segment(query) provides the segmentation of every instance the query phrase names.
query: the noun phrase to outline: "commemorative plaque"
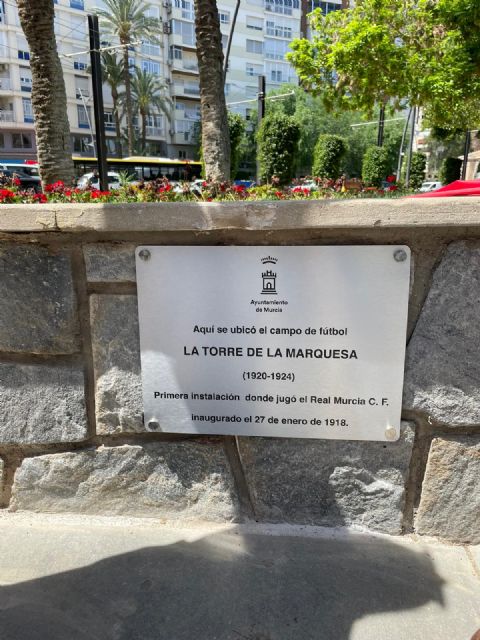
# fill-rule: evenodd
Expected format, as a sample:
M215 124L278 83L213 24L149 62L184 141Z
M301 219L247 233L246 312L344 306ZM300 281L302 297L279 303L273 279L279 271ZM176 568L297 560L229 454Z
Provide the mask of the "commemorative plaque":
M399 438L411 253L407 246L307 246L227 247L141 246L136 252L141 359L145 420L148 430L164 432L390 441Z

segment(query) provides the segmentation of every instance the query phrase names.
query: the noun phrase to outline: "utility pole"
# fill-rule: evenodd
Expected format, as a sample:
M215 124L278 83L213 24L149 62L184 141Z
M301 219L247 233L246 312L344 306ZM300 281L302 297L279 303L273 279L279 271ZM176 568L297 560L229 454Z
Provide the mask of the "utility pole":
M265 100L266 84L266 80L265 76L261 75L258 78L257 110L257 122L258 126L257 133L260 128L263 119L265 115ZM260 164L259 160L258 147L257 150L257 157L256 180L257 184L261 184L260 171Z
M466 179L466 176L468 160L470 148L470 130L467 129L465 133L464 153L463 160L461 176L461 179L464 180Z
M384 136L385 111L385 107L383 104L380 106L379 117L378 129L377 142L377 146L381 147L383 146Z
M96 138L96 144L99 175L99 182L100 190L104 191L108 190L108 174L106 144L105 134L104 115L102 84L102 75L100 55L100 41L98 16L94 15L88 15L90 54L92 74L93 96L93 102Z
M413 147L413 143L415 134L415 123L417 111L416 106L413 105L411 115L412 119L411 124L411 133L409 141L408 156L406 171L405 184L406 188L409 188L410 184L410 174L412 158Z

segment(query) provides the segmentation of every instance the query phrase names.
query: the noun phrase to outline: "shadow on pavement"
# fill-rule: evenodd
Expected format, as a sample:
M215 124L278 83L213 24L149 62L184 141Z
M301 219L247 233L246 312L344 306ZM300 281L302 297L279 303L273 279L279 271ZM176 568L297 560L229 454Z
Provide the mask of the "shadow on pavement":
M417 608L430 602L442 603L442 583L428 556L382 539L365 542L358 535L339 540L216 533L192 543L183 541L165 546L149 547L109 558L81 568L0 588L0 640L143 640L348 640L353 623L366 615Z

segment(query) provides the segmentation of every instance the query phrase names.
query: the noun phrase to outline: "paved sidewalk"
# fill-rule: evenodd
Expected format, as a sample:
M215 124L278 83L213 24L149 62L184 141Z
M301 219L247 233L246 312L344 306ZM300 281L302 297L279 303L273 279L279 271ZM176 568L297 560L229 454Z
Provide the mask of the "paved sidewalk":
M173 528L153 521L30 515L0 514L0 640L418 640L468 640L480 624L480 549L444 545L440 543L312 528L250 525L246 526Z

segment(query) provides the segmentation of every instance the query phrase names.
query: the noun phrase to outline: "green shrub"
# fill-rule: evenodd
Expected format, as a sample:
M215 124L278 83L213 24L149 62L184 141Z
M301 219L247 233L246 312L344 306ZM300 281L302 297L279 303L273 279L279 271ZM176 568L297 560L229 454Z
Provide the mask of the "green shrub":
M342 174L342 162L347 150L347 144L344 138L331 134L324 134L319 136L314 151L314 160L312 168L313 175L323 178L337 179Z
M446 185L456 180L460 179L461 174L462 160L454 157L448 157L443 160L440 169L439 174L439 178L442 183Z
M362 178L364 183L368 186L380 187L388 172L389 166L389 161L388 152L384 147L370 146L367 149L363 158L362 169Z
M231 160L231 179L233 180L236 176L240 162L241 150L241 146L245 132L245 122L241 115L239 114L228 112L228 122L230 138Z
M300 127L293 117L278 113L274 113L263 118L258 134L258 150L260 165L260 172L262 181L270 182L273 175L279 179L280 184L285 184L292 180L295 173L296 159L300 134Z
M426 155L420 152L414 152L412 156L410 171L410 188L415 189L419 189L424 181L425 180L426 162Z

